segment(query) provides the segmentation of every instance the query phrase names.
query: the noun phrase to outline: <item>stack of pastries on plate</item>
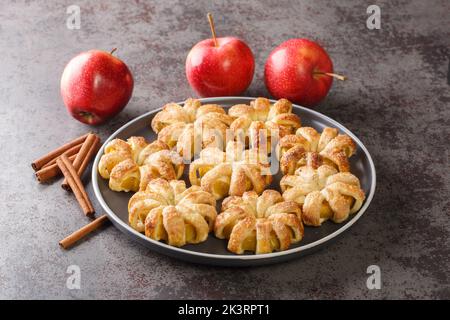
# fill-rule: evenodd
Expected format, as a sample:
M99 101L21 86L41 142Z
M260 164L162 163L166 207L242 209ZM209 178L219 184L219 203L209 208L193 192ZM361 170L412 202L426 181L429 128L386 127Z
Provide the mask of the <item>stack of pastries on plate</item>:
M115 191L136 191L129 201L128 208L130 226L148 237L177 247L204 242L212 231L218 239L226 239L228 251L238 254L252 252L259 254L285 250L303 239L304 225L319 226L327 219L340 224L361 208L365 195L356 176L350 173L349 159L356 151L356 145L348 135L340 134L338 129L326 127L319 131L310 127L301 127L301 119L292 112L292 105L287 99L281 99L272 104L267 98L257 98L248 105L240 104L230 107L227 113L223 107L215 104L201 104L199 100L189 99L182 105L174 103L167 104L152 118L151 127L158 137L154 142L148 142L144 137L131 137L126 140L114 139L106 145L98 167L100 175L105 179L109 179L109 187ZM278 191L269 188L278 169L282 175ZM188 178L191 186L187 187L186 182L180 179L189 161ZM276 157L278 161L270 161L270 157ZM221 205L218 213L216 204Z

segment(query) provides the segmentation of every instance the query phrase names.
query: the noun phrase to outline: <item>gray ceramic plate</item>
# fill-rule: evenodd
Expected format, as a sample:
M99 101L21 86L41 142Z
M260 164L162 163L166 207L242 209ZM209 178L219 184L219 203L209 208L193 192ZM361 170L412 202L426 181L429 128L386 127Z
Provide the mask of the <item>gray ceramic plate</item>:
M347 129L337 122L315 111L295 105L292 111L301 117L302 126L311 126L320 131L326 126L335 127L352 137L357 145L357 152L351 159L352 172L360 179L362 187L366 195L366 199L361 209L343 224L336 224L332 222L326 222L320 228L305 227L304 239L298 244L291 246L289 250L267 254L257 255L252 254L244 255L235 255L226 250L226 240L220 240L211 235L206 242L195 245L188 245L181 248L177 248L148 238L131 228L128 224L128 218L127 205L132 193L116 192L111 191L108 186L108 181L101 178L97 170L98 163L103 152L104 145L114 138L126 139L131 136L143 136L150 141L155 139L156 135L150 128L150 123L153 117L160 109L149 112L127 123L108 138L96 156L92 172L92 178L95 195L103 208L115 226L124 233L152 250L177 258L196 263L230 266L240 266L261 265L283 261L304 255L322 247L343 233L359 219L367 209L374 195L376 182L375 168L371 157L368 151L359 139ZM201 103L215 103L227 107L241 103L248 103L255 98L237 97L204 98ZM278 189L281 176L280 172L275 178L271 188Z

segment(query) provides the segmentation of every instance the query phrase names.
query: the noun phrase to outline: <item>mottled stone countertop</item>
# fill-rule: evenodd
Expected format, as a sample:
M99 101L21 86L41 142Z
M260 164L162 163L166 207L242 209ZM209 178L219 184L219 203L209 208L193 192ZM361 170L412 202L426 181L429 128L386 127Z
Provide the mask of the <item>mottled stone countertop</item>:
M316 298L340 299L351 298L450 298L449 276L450 272L449 169L450 88L448 83L450 26L448 1L375 1L381 7L381 30L369 30L366 25L368 1L348 1L331 4L326 1L76 1L81 9L81 29L69 30L66 26L66 10L72 1L0 1L0 160L2 171L0 178L0 298L182 298L289 299ZM268 96L263 81L263 64L271 49L290 37L309 37L322 43L333 59L336 71L344 73L350 78L346 83L335 82L330 94L316 109L337 120L358 135L373 155L378 175L376 195L369 209L360 221L335 243L312 255L285 263L263 267L237 269L189 264L157 254L132 241L111 225L69 251L61 250L58 240L87 223L74 198L62 191L59 183L40 185L35 179L29 163L44 152L91 129L71 119L63 106L59 92L59 80L65 64L77 53L92 48L110 49L118 46L117 55L127 62L135 77L135 90L129 105L117 118L93 130L104 139L130 119L173 100L183 100L193 94L185 79L184 62L191 45L210 35L205 15L209 11L214 12L218 35L234 35L244 38L253 49L256 60L256 75L246 96ZM366 288L367 267L374 264L380 266L382 283L380 291ZM80 266L82 288L70 291L66 286L67 269L71 265ZM90 184L87 191L93 196Z

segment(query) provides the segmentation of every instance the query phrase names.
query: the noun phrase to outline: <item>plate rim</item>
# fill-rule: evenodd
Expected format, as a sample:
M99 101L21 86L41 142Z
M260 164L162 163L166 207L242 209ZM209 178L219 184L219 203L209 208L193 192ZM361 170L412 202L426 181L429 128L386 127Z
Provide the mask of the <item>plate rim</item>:
M340 129L343 128L357 144L367 156L372 176L372 179L368 195L363 205L353 217L345 225L322 238L308 244L282 251L263 254L243 255L228 255L199 252L184 249L181 247L175 247L159 241L154 240L135 230L128 224L123 222L106 203L99 189L97 167L106 144L127 128L139 120L162 110L162 107L147 112L129 121L120 127L107 138L98 151L91 169L92 184L95 195L101 206L116 227L119 225L139 238L152 244L173 252L177 252L182 255L196 256L200 258L207 259L230 261L242 260L246 261L261 260L268 260L279 257L283 257L300 253L322 245L337 237L348 229L359 220L368 208L374 196L376 187L376 171L374 163L370 153L366 147L356 135L350 130L335 120L317 111L293 103L293 108L297 108L303 111L310 112L321 118L325 119ZM227 96L223 97L199 98L202 104L209 103L216 103L219 101L229 100L231 103L235 100L239 100L254 101L255 97ZM269 99L272 104L277 100ZM176 102L182 105L186 101ZM121 228L117 228L122 232Z

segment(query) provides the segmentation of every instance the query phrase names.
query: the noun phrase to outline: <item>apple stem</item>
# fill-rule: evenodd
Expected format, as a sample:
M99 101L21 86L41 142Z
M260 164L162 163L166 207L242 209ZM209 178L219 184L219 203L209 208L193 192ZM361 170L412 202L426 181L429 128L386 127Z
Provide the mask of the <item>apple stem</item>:
M208 13L207 16L210 26L211 31L213 38L215 46L216 47L218 47L218 43L216 37L215 28L213 18L211 13Z
M320 74L330 76L343 81L348 79L347 78L346 76L345 76L333 73L323 72L322 72L317 71L313 73L316 74Z
M111 56L117 49L117 48L113 48L110 52Z

